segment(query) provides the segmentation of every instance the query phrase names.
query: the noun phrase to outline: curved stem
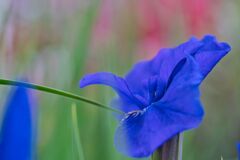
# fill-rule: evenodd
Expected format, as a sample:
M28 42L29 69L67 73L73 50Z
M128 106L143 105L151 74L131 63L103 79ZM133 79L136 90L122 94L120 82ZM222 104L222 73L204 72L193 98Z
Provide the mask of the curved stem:
M11 80L4 79L0 79L0 85L5 85L16 86L28 88L32 89L49 93L66 97L77 100L85 102L108 110L111 111L121 114L125 114L122 111L109 107L96 101L91 100L85 97L74 94L72 94L72 93L57 89L44 86L30 83L23 82Z

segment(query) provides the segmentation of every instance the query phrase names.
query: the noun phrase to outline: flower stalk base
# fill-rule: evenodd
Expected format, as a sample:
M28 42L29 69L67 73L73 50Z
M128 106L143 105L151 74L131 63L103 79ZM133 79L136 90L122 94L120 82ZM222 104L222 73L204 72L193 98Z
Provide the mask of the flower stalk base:
M182 160L182 142L183 136L182 134L178 134L169 140L164 144L156 150L152 156L152 160Z

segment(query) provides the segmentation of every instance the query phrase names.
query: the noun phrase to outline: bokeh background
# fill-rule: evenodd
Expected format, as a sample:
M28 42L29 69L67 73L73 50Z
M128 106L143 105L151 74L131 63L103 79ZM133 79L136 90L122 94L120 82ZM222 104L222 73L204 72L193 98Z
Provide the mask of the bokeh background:
M161 47L171 47L183 42L193 35L199 38L208 33L216 35L220 41L228 41L232 47L232 52L223 59L211 73L202 85L202 101L205 107L206 114L202 125L198 128L184 133L183 160L213 160L223 158L229 160L237 157L236 144L240 139L240 27L240 0L130 0L8 0L0 0L0 78L18 79L23 77L31 82L63 89L108 104L114 94L109 88L101 87L91 87L84 89L79 89L78 82L83 75L90 72L105 71L113 72L119 75L124 75L137 60L152 58ZM33 109L33 118L36 130L35 138L37 142L34 157L40 160L67 160L71 159L94 160L131 160L118 153L114 147L113 138L117 122L112 113L92 106L88 104L76 102L79 137L73 136L77 126L73 124L71 106L73 101L62 97L38 92L33 92L38 98L38 106ZM0 87L0 120L3 116L5 100L10 87ZM77 145L76 140L82 145Z

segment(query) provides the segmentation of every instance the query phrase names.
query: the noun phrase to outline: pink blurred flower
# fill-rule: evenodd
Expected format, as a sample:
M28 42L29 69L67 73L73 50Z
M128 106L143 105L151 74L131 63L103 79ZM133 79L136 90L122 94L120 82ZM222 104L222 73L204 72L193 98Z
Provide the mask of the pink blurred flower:
M214 32L214 26L216 18L215 12L216 14L219 7L220 1L221 0L211 0L213 1L205 0L180 0L183 2L181 3L183 10L183 12L185 20L185 24L186 30L188 34L200 35L207 31L210 32Z
M172 24L172 20L174 17L174 12L172 12L176 6L172 3L173 1L164 0L158 1L155 0L151 1L142 0L135 3L136 11L137 22L139 33L139 42L140 50L142 50L142 52L152 53L156 53L159 48L164 45L165 45L169 38L170 27L168 26Z
M100 12L99 10L98 16L95 23L94 30L93 32L96 37L100 37L102 38L107 37L112 27L113 9L113 4L111 0L103 0L102 4L100 4Z
M207 0L171 0L173 1L165 0L157 0L149 1L143 0L135 3L137 8L137 14L139 29L139 37L140 41L139 45L142 51L154 53L162 46L167 44L171 39L169 38L179 38L179 36L183 35L187 36L192 35L197 35L199 36L205 33L213 33L214 29L215 19L216 19L215 14L219 6L215 4L220 4L220 0L209 1ZM186 34L180 34L184 32ZM176 33L178 35L172 35Z
M176 38L180 39L184 37L181 36L197 35L199 36L205 33L215 33L214 30L215 26L214 26L216 17L215 14L219 7L220 0L215 0L211 1L205 0L155 0L149 1L145 0L133 1L122 1L121 5L117 5L109 0L104 0L101 5L98 18L97 16L96 24L94 28L93 37L101 40L107 40L109 33L115 31L114 27L122 28L126 32L119 32L122 33L130 33L125 30L133 28L126 27L124 21L132 21L131 17L135 18L133 22L130 22L137 31L136 38L138 41L136 45L136 52L145 53L155 53L160 47L165 46L171 41ZM122 16L115 16L114 13L118 15L124 15L127 9L129 9L129 15L124 17L123 19L118 18ZM117 6L117 10L113 9ZM117 18L116 22L112 22ZM124 35L120 35L121 37Z

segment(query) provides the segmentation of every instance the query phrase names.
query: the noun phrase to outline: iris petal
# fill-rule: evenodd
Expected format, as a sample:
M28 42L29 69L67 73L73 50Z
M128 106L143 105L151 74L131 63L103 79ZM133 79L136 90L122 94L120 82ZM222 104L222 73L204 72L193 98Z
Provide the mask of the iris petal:
M207 75L221 58L225 56L231 49L229 45L225 43L219 43L214 36L210 35L206 35L201 41L195 38L192 38L188 41L174 48L169 48L161 49L156 56L152 59L148 61L143 61L138 63L134 65L132 70L126 75L126 80L129 86L133 93L137 93L144 97L147 96L147 90L144 86L143 80L149 77L157 75L161 77L161 79L167 83L170 76L173 70L178 63L184 58L188 55L194 55L197 62L199 63L203 76L206 77Z
M198 87L203 77L202 77L198 66L196 62L193 58L189 56L186 61L183 67L176 75L173 81L170 85L166 93L161 100L153 104L147 108L141 111L130 113L122 120L116 132L115 139L115 144L118 150L124 154L133 157L146 157L151 155L154 151L157 148L170 138L175 135L182 131L192 128L197 127L200 123L202 119L203 115L203 110L199 98L199 91Z
M30 96L28 92L25 88L16 88L9 100L7 105L6 106L6 110L2 125L2 128L0 134L0 159L3 160L27 160L31 159L32 143L32 129L31 109L32 105L30 101Z
M203 44L195 38L191 38L190 40L180 45L175 48L169 48L161 49L156 56L152 59L148 61L142 61L134 65L131 71L127 74L125 78L131 89L134 93L137 93L145 97L148 93L147 89L144 86L144 79L148 78L152 76L160 76L160 79L166 84L167 84L169 76L170 76L173 70L180 60L184 58L186 55L195 53Z
M114 98L111 102L111 106L113 106L118 109L126 113L136 110L137 110L141 109L135 104L128 101L123 100L125 99ZM123 115L117 115L115 116L119 118L118 119L124 118L121 116Z
M91 74L86 75L82 78L80 82L80 86L81 88L85 87L89 85L98 84L106 85L112 87L118 94L122 100L126 103L132 103L136 105L134 106L139 106L143 105L141 101L133 95L128 86L126 82L123 78L117 76L111 73L105 72L101 72L97 73Z
M198 87L200 84L203 78L204 78L200 71L199 65L196 61L192 56L188 56L186 60L185 64L182 69L178 72L172 81L167 90L162 98L159 102L156 103L158 106L158 103L161 105L166 104L167 104L165 109L173 111L180 112L190 115L198 117L201 119L204 113L203 112L203 108L201 107L200 98L199 100L200 95Z
M204 45L199 51L194 54L194 56L197 62L199 63L201 71L204 77L208 76L207 75L220 60L231 50L231 48L227 43L221 42L223 43L218 43L215 37L213 36L208 35L203 38L202 41L204 44Z

